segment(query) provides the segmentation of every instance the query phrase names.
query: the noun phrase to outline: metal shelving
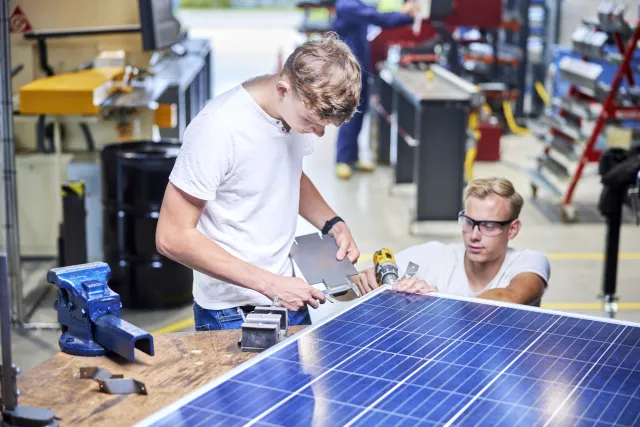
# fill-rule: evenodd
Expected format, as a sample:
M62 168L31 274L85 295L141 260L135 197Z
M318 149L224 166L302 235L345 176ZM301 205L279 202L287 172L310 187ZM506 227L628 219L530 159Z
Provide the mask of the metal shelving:
M585 19L582 26L574 32L573 50L580 55L580 59L565 57L560 64L561 76L571 84L567 95L553 100L556 111L541 119L540 123L547 129L539 135L544 142L544 150L536 159L537 166L528 170L533 196L537 196L538 188L562 198L562 221L567 222L575 221L577 217L573 202L574 193L587 165L599 161L601 152L597 149L597 143L607 124L615 124L624 120L640 120L640 87L636 86L630 63L640 36L640 21L633 29L623 18L624 9L607 5L600 7L597 20ZM599 80L603 70L601 65L589 62L594 56L604 62L610 59L617 70L612 82L608 84ZM614 55L605 52L606 44L615 46L618 52ZM594 121L593 129L586 134L584 123ZM568 183L563 191L553 181ZM628 83L623 87L623 79Z

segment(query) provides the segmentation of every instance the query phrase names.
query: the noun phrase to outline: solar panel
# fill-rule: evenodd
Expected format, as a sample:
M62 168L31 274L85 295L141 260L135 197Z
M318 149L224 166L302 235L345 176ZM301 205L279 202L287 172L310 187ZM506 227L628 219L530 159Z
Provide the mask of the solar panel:
M632 323L556 313L542 309L439 295L413 295L384 290L367 296L347 310L302 331L293 339L282 342L141 422L139 426L332 425L463 426L564 425L579 426L640 425L640 327Z

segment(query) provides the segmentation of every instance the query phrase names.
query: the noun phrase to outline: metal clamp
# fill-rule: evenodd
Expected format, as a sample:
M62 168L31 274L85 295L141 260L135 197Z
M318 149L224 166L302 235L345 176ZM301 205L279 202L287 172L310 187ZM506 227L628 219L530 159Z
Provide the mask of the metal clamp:
M244 322L241 327L242 334L238 343L242 350L248 352L260 352L276 344L287 336L288 328L288 317L287 308L274 305L272 306L259 306L255 308L253 312L247 315Z
M54 307L58 313L58 321L66 328L59 340L60 349L69 354L83 356L103 356L110 350L131 361L135 360L135 348L153 357L154 351L152 335L120 318L121 306L120 296L109 288L107 284L112 274L110 268L106 263L96 262L52 269L47 272L47 281L58 286L57 297Z

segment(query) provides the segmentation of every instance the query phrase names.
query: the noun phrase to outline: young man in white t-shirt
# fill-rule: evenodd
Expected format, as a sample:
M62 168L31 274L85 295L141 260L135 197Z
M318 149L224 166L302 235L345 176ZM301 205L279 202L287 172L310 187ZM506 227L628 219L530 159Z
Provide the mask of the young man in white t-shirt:
M515 190L511 182L502 178L489 178L472 180L465 189L465 209L459 216L463 240L461 244L445 244L438 242L430 242L411 247L396 254L396 262L399 268L404 270L410 261L419 265L419 270L413 278L397 283L394 287L399 292L420 293L436 292L467 297L474 297L528 305L539 305L547 286L550 275L550 267L547 257L542 253L530 250L509 248L508 243L516 237L521 227L518 217L524 202L522 197ZM369 292L377 286L374 271L370 269L359 275L358 285L363 293Z
M323 136L326 124L339 125L350 119L356 111L361 88L361 70L349 47L332 34L320 39L309 40L295 50L287 60L281 73L254 78L216 97L193 119L185 131L182 146L169 180L158 220L156 243L160 253L194 270L194 314L196 330L240 329L245 314L258 305L269 305L277 301L289 310L289 325L310 324L307 304L315 308L326 300L324 294L293 275L293 266L289 254L294 240L298 215L337 240L337 259L347 257L352 263L358 259L359 252L348 227L327 204L307 176L302 172L303 158L312 153L315 136Z

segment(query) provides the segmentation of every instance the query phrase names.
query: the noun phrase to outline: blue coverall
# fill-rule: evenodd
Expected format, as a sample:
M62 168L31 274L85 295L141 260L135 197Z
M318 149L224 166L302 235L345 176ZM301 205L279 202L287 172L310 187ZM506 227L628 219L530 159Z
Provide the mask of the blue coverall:
M369 42L367 38L368 25L374 25L383 28L399 27L412 24L413 20L411 15L397 12L381 13L374 7L368 5L359 0L337 0L335 4L336 16L333 25L333 29L338 35L351 49L360 64L362 71L362 89L358 111L349 122L340 125L337 146L337 163L354 164L358 159L358 136L362 127L363 117L369 107L369 85L368 78L373 75L371 68L371 60Z

